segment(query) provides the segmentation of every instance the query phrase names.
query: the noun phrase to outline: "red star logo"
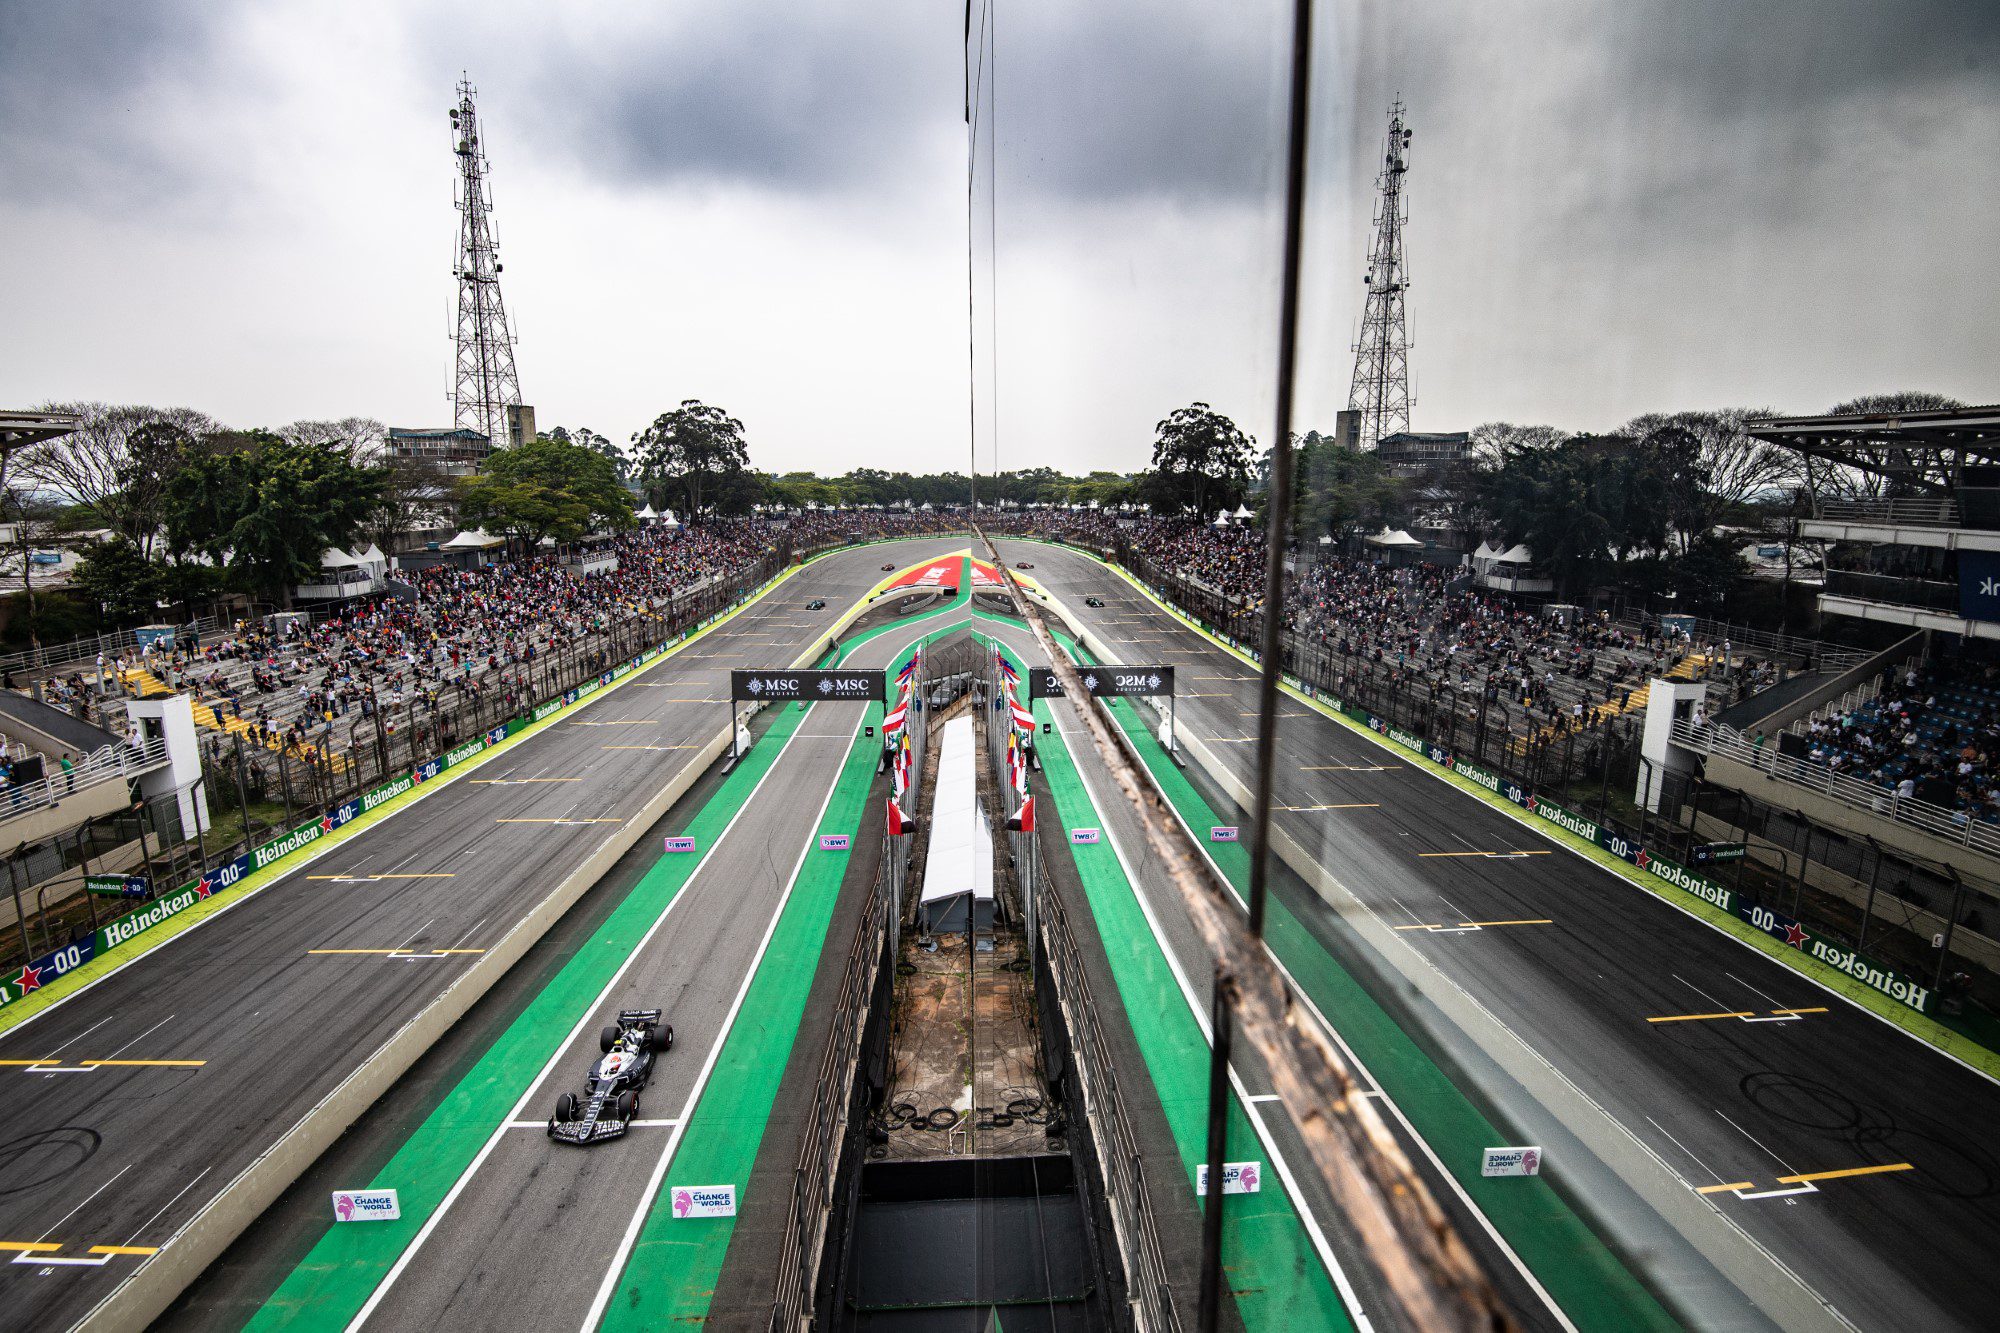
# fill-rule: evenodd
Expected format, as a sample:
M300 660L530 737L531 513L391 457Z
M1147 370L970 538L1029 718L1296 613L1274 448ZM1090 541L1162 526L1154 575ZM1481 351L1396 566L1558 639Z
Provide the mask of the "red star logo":
M41 983L41 974L44 969L30 965L26 965L14 984L16 989L23 994L29 991L38 989Z
M1538 805L1538 797L1530 796L1526 802L1526 808L1532 811L1536 809Z
M1801 927L1795 923L1785 925L1785 943L1796 948L1802 948L1806 938L1805 933Z
M195 888L199 899L205 899L212 896L214 885L211 876L204 875L197 881Z
M1635 864L1640 868L1646 868L1650 862L1650 854L1643 850L1638 852L1635 858Z
M323 832L331 832L335 826L332 816L330 814L323 817L320 823L320 827Z

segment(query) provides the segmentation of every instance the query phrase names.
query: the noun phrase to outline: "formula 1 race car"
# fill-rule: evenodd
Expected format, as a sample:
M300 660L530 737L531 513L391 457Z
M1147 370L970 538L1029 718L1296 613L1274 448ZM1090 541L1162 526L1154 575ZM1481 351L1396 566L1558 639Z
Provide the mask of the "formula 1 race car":
M1085 597L1085 606L1092 608L1102 608L1105 604L1101 598L1093 595Z
M639 1111L640 1094L654 1071L657 1054L672 1049L673 1027L663 1022L661 1009L620 1011L615 1024L602 1029L600 1037L601 1056L587 1077L584 1099L566 1091L561 1095L546 1130L551 1140L583 1146L624 1135Z
M809 610L822 610L826 608L827 604L824 599L815 598L809 601L805 608Z
M896 566L892 563L886 563L880 567L885 572L896 570Z

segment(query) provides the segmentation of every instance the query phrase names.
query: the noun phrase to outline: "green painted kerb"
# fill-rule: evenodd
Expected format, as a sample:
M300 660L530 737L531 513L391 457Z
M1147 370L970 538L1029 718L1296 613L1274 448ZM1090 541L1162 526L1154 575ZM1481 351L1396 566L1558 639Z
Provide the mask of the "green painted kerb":
M1107 843L1069 847L1107 955L1118 992L1172 1133L1183 1169L1182 1187L1192 1192L1198 1166L1206 1160L1207 1093L1210 1047L1157 944L1113 848ZM1223 1258L1226 1281L1248 1330L1349 1329L1353 1326L1286 1190L1269 1187L1257 1194L1232 1195L1224 1212ZM1050 734L1040 744L1044 776L1067 821L1075 823L1094 807L1059 734ZM1228 1136L1230 1160L1261 1158L1264 1153L1238 1099L1231 1094ZM1172 1176L1154 1175L1151 1188L1173 1188ZM1035 701L1038 718L1048 720L1048 701Z
M1585 1330L1675 1329L1678 1324L1546 1179L1486 1179L1477 1170L1482 1148L1508 1141L1275 894L1267 904L1266 941L1321 1013L1337 1017L1337 1031L1573 1323ZM1205 802L1127 701L1116 701L1110 710L1149 768L1155 782L1191 829L1232 822ZM1205 848L1240 897L1247 897L1250 857L1247 845L1209 844ZM1065 639L1063 646L1082 662L1091 656Z

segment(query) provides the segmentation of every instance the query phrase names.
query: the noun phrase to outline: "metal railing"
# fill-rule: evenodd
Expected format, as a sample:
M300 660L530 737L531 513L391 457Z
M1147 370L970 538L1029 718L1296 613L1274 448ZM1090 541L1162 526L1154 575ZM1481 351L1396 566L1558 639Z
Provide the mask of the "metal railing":
M1894 789L1841 774L1828 765L1803 756L1780 754L1774 745L1757 745L1732 728L1715 724L1698 727L1687 721L1676 721L1672 733L1675 743L1706 754L1716 754L1749 766L1770 777L1815 792L1854 809L1915 828L1941 840L2000 858L2000 825L1922 799L1897 795Z
M1954 582L1857 571L1827 570L1822 595L1849 597L1904 607L1942 612L1955 616L1959 614L1961 604L1959 586Z
M1142 1333L1171 1333L1181 1328L1146 1180L1143 1153L1120 1092L1113 1051L1098 1021L1080 951L1068 923L1059 892L1049 884L1036 893L1037 923L1053 989L1059 1000L1070 1037L1085 1122L1091 1127L1104 1180L1106 1199L1124 1265L1135 1327Z
M1728 641L1732 652L1747 651L1754 655L1791 658L1802 662L1810 658L1817 669L1839 671L1851 667L1869 656L1868 650L1847 647L1736 623L1696 616L1693 637L1699 641L1718 645ZM1629 631L1636 631L1642 622L1638 616L1629 612L1619 618L1618 623Z
M783 1229L769 1329L782 1333L812 1326L821 1263L832 1213L831 1203L857 1094L858 1067L881 965L891 935L889 916L893 896L886 887L889 859L903 850L885 843L833 1002L833 1018L818 1066L808 1121L795 1167L793 1189Z
M133 628L82 637L64 643L0 654L0 672L42 672L54 667L83 663L93 663L100 652L109 661L120 653L136 655L140 648ZM206 637L223 627L223 618L215 616L205 616L174 626L178 631Z
M77 761L69 772L50 771L42 778L23 784L0 787L0 822L56 805L64 798L105 781L132 777L168 762L164 739L150 739L141 744L119 743L104 746Z
M1822 521L1873 524L1893 526L1961 527L1960 509L1954 498L1937 496L1860 500L1818 499L1814 506L1814 518Z

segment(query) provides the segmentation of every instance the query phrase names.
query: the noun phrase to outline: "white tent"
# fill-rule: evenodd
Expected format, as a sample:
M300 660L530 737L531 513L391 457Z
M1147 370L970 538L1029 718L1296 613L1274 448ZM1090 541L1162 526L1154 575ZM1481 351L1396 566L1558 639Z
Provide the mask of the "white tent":
M1368 544L1388 548L1400 548L1421 547L1424 543L1404 530L1392 530L1385 527L1381 532L1365 539Z
M1227 528L1230 524L1230 513L1226 510L1219 510L1217 515L1212 525L1219 528Z
M944 723L931 818L931 835L919 905L920 922L926 931L937 933L984 929L991 925L994 897L992 835L976 793L976 750L972 718L960 717Z
M636 511L635 518L642 523L659 519L659 515L648 502L642 509Z
M480 529L463 530L456 536L443 544L442 549L452 550L487 549L502 545L504 539L490 536Z
M1248 509L1246 505L1239 504L1239 508L1232 517L1241 520L1246 520L1254 518L1253 512Z
M661 526L671 529L679 528L683 525L670 508L661 515Z

